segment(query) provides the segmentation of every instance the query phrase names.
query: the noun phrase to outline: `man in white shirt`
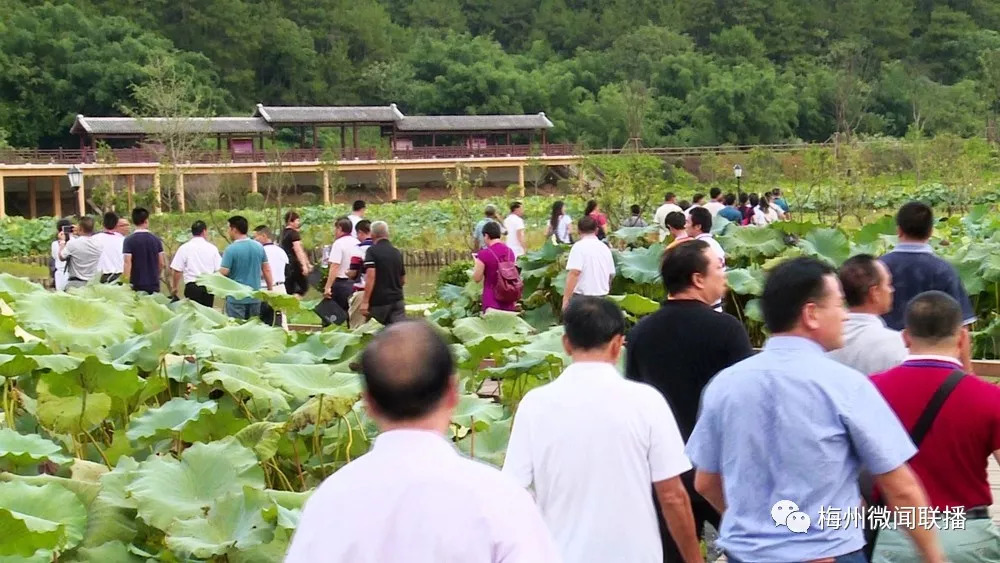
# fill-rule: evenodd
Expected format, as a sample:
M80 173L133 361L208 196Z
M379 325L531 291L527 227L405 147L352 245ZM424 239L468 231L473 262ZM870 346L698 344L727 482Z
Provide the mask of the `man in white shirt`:
M843 263L838 274L849 310L848 317L843 326L844 346L827 353L827 357L867 375L883 372L904 362L908 352L901 333L888 328L881 316L892 310L894 292L891 275L887 267L871 255L861 254L852 257Z
M123 247L125 236L119 232L119 216L113 212L104 213L103 221L104 231L94 235L94 239L102 248L101 256L98 261L98 266L101 272L100 283L111 283L120 278L124 270L124 262Z
M503 470L523 487L533 488L537 503L566 563L601 562L662 563L663 557L657 514L651 490L655 493L668 528L687 563L703 561L695 530L690 499L679 476L693 467L685 455L682 437L666 400L653 387L624 379L615 368L623 346L625 323L622 311L609 300L595 297L575 298L564 313L564 347L574 362L555 381L527 392L517 409Z
M724 270L726 265L725 258L725 252L720 244L716 241L711 233L712 227L712 214L704 207L694 207L689 210L689 219L688 234L693 238L697 240L704 240L715 252L719 256ZM722 303L721 299L712 306L719 312L723 311Z
M672 192L667 192L664 199L664 203L656 209L654 216L654 220L659 229L661 242L666 241L670 233L667 229L665 222L667 215L672 212L678 212L683 213L682 209L676 202L676 195Z
M584 216L578 222L577 227L581 238L572 247L568 258L567 267L568 272L563 299L563 310L567 307L572 297L576 295L597 296L607 296L610 290L610 286L615 274L615 267L613 257L609 247L597 238L597 222L592 216Z
M307 500L284 563L373 563L394 562L421 563L544 563L560 561L551 536L529 494L489 465L463 457L447 436L458 395L454 362L446 343L426 321L396 322L380 332L364 350L360 363L365 385L364 400L380 431L370 451L328 477Z
M207 239L207 227L204 221L198 220L193 223L191 228L192 238L179 247L170 264L171 274L171 292L173 297L177 298L182 278L185 285L183 293L184 297L210 308L214 306L214 298L207 289L194 282L201 275L218 271L221 266L221 256L216 246Z
M289 262L288 254L279 246L274 243L270 229L265 225L258 225L254 231L254 239L263 246L267 260L272 270L274 290L285 294L286 268ZM267 302L262 302L260 317L265 324L272 326L278 325L287 328L287 321L284 315L275 311ZM261 285L266 285L262 276Z
M504 227L507 233L506 235L505 244L514 252L515 258L525 254L525 224L523 220L523 205L519 202L513 202L510 206L511 212L504 221Z
M324 298L332 300L343 309L345 319L349 308L349 302L354 290L354 284L349 275L352 258L358 254L359 240L350 234L353 228L349 218L343 217L336 222L335 233L335 241L331 247L328 262L329 266L326 284L324 290Z
M356 226L358 222L364 219L366 211L366 203L362 200L357 200L353 202L352 209L352 213L348 217L352 226L350 233L353 237L357 238Z
M710 188L710 201L705 204L704 208L710 211L713 218L725 207L723 200L722 190L717 187Z

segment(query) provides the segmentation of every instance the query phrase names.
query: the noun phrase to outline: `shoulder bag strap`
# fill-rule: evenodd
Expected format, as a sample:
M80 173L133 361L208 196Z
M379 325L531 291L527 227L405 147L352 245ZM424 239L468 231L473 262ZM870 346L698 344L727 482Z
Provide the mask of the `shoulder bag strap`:
M931 427L939 412L946 400L956 387L965 374L961 369L955 369L945 380L936 391L921 414L910 434L913 443L919 448L920 444Z

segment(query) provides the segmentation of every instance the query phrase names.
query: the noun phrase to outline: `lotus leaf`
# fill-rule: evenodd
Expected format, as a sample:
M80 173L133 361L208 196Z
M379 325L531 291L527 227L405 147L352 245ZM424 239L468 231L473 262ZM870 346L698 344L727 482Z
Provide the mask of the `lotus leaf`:
M187 424L196 420L205 412L215 413L218 404L214 401L201 401L176 397L159 407L150 409L138 416L132 419L127 434L128 440L136 440L153 437L165 432L173 433L182 431Z
M770 258L776 256L783 251L786 247L782 233L774 228L748 226L750 227L735 229L718 239L725 250L728 258Z
M618 273L622 277L637 283L653 283L659 281L661 260L664 252L664 246L658 243L646 248L639 248L626 252L613 251ZM555 286L561 289L566 284L555 282Z
M211 294L217 298L231 297L235 299L246 299L254 296L255 290L218 273L207 273L201 275L196 278L195 283L200 286L208 290Z
M535 330L515 313L491 309L480 317L471 317L457 320L451 333L462 342L469 344L487 335L526 335L531 333Z
M282 437L286 425L282 423L263 421L249 424L234 435L243 446L252 449L260 461L266 461L277 453L279 441Z
M303 342L289 348L287 353L294 354L307 353L317 361L336 361L341 359L345 354L349 354L358 349L362 339L361 335L355 333L334 331L312 334Z
M840 229L830 228L822 228L811 231L800 240L799 245L809 255L817 257L835 267L839 267L850 255L850 244L848 238Z
M193 329L204 330L225 326L230 323L231 319L221 312L215 309L207 307L193 301L184 299L169 306L179 315L186 313L193 315L192 318Z
M137 297L136 293L132 291L130 287L119 283L108 284L96 283L92 283L81 287L68 290L68 293L82 298L121 304L123 305L127 304L131 305Z
M642 316L653 313L659 310L660 304L655 301L640 295L630 293L625 295L621 295L609 296L609 299L617 304L625 311L633 315Z
M29 535L42 534L43 538L35 538L34 543L46 543L41 549L59 551L72 548L79 544L83 537L87 518L86 508L74 493L54 483L37 486L18 481L0 484L0 532L14 520L24 523ZM0 554L31 555L24 553L25 547L19 535L0 534Z
M488 399L483 399L473 394L461 395L452 415L452 423L462 427L469 428L473 427L478 431L484 430L492 423L504 417L503 407Z
M493 465L498 468L502 467L505 458L505 454L510 437L511 423L510 417L492 423L484 430L469 433L456 443L459 449L470 456Z
M47 293L41 285L6 273L0 273L0 298L10 301L14 301L27 295L38 292L43 293Z
M194 444L182 453L180 460L169 457L152 457L141 463L133 473L133 477L126 489L127 494L136 500L139 515L145 522L162 530L167 530L174 520L187 520L202 517L217 499L227 494L242 494L245 487L264 489L264 475L253 452L242 446L233 436L216 442Z
M262 490L245 487L243 492L230 492L218 498L208 510L207 516L177 521L167 530L166 543L169 548L182 557L195 557L204 559L223 554L233 548L242 550L269 542L273 537L273 529L264 519L263 512L269 502Z
M230 326L192 334L186 342L198 357L216 359L224 362L252 366L258 365L269 357L277 355L285 351L286 337L285 332L279 328L269 327L257 321L251 321L240 325Z
M102 393L87 393L78 383L62 374L51 373L40 376L37 386L37 416L40 423L47 428L57 432L75 434L92 429L107 418L111 411L112 401L109 395Z
M727 283L732 291L739 295L753 295L758 296L762 294L765 280L764 272L758 268L754 267L748 269L744 268L738 269L733 269L726 272Z
M242 394L251 398L255 401L265 401L272 410L287 410L289 406L285 396L281 391L271 385L268 379L259 371L253 368L240 365L212 362L212 370L202 376L202 380L208 384L218 383L227 391L236 396Z
M142 297L127 310L128 314L140 322L142 332L152 332L160 329L163 325L177 316L166 306L158 303L150 297Z
M556 325L549 329L532 338L530 343L518 348L519 352L534 357L552 357L561 359L564 365L569 365L570 358L564 349L563 338L566 329L561 325Z
M51 346L87 351L91 351L99 347L112 345L131 336L133 323L118 307L106 302L86 299L63 293L53 293L44 292L30 294L19 299L17 303L17 313L19 321L28 328L44 331Z
M289 315L297 312L302 309L300 300L295 296L282 291L264 291L257 292L257 296L264 302L271 306L274 310L281 311Z
M640 240L644 239L648 235L658 231L657 225L650 225L646 227L623 227L609 234L609 238L622 241L629 245L633 245Z
M62 448L53 442L35 434L23 435L11 429L3 428L0 432L0 458L6 459L12 462L17 466L36 464L43 461L50 461L60 465L68 463L72 459L62 453Z
M70 560L71 563L142 563L146 560L131 553L122 541L114 540L95 547L82 547L78 549L73 559Z
M361 376L354 373L336 373L327 365L268 364L263 374L272 384L283 389L296 398L303 401L312 396L321 395L349 399L355 401L360 397L362 390Z

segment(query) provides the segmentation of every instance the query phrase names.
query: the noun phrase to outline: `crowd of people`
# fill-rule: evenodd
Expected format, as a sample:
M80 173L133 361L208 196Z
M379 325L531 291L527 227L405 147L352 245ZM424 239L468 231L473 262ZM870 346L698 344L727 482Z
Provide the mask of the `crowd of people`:
M127 283L135 291L150 294L160 293L164 283L172 299L184 298L212 308L216 298L197 280L201 275L217 272L255 291L264 288L302 297L310 290L314 269L300 237L301 217L296 211L288 211L284 217L285 224L277 239L268 225L257 225L251 233L249 221L239 214L229 218L227 235L230 242L221 253L211 239L205 221L197 220L191 225L191 238L180 246L171 258L167 256L162 240L150 231L148 210L136 207L131 214L131 222L111 211L103 215L103 231L95 232L94 218L82 216L74 226L66 219L58 221L56 239L52 244L52 274L55 290L62 291L95 283ZM386 222L365 220L366 203L359 200L354 202L351 213L337 220L334 225L335 241L322 258L329 271L323 291L324 299L316 309L325 324L350 322L351 326L358 326L371 317L386 325L405 318L404 294L405 272L402 255L389 241L389 228ZM245 320L259 318L266 323L287 325L287 319L256 296L240 298L226 296L223 309L229 317Z
M731 562L1000 562L1000 536L986 509L992 502L986 469L989 456L1000 457L1000 388L971 375L970 301L954 270L927 245L935 224L930 207L911 201L896 213L900 244L886 256L858 255L836 270L815 258L801 257L781 263L768 274L760 302L769 337L757 354L741 322L713 308L727 291L724 259L706 237L689 236L666 251L660 269L668 300L627 332L623 312L609 300L581 293L565 302L563 344L571 362L557 379L527 392L516 411L501 472L463 457L450 441L449 424L458 400L456 369L446 343L432 326L418 320L398 324L377 335L363 353L364 400L381 430L371 451L327 479L306 503L286 561L625 562L704 561L700 543L707 522L719 529L716 545ZM496 220L483 225L484 251L512 253ZM581 270L575 285L600 285L604 267L595 260L570 259ZM597 220L588 216L578 222L586 248L604 246L596 240ZM701 227L713 218L708 208L689 214ZM615 367L625 353L625 378ZM553 211L553 232L562 218Z

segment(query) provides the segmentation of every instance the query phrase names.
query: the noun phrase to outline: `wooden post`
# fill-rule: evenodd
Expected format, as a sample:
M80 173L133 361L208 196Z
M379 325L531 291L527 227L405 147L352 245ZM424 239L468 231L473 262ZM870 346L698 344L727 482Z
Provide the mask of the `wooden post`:
M358 126L356 122L353 126L353 146L356 152L359 147L358 132Z
M6 218L5 187L4 179L3 175L0 175L0 218Z
M314 125L312 129L313 135L313 139L312 148L315 148L314 149L318 147L318 136L317 127Z
M251 171L251 193L258 193L258 175L257 171Z
M184 177L183 173L178 173L176 183L176 192L178 205L180 213L185 213L186 211L185 189L184 186Z
M520 189L519 193L521 198L525 197L525 172L524 165L522 164L518 166L518 184Z
M159 214L162 212L161 197L161 181L160 172L158 171L153 174L153 214Z
M129 213L134 207L135 183L135 175L128 175L126 179L127 181L127 204Z
M322 187L323 205L330 205L330 176L328 170L323 170L322 175Z
M397 171L395 167L390 167L390 197L392 201L397 201Z
M61 176L52 177L52 183L51 190L52 188L53 211L53 216L57 218L62 218L61 195Z
M28 194L29 214L29 218L34 219L37 217L37 196L35 182L34 178L29 177L27 181L28 183Z
M86 214L86 194L85 192L86 176L82 176L80 185L77 189L77 206L78 216L82 216Z
M343 124L341 126L340 145L341 155L346 147L346 128Z

